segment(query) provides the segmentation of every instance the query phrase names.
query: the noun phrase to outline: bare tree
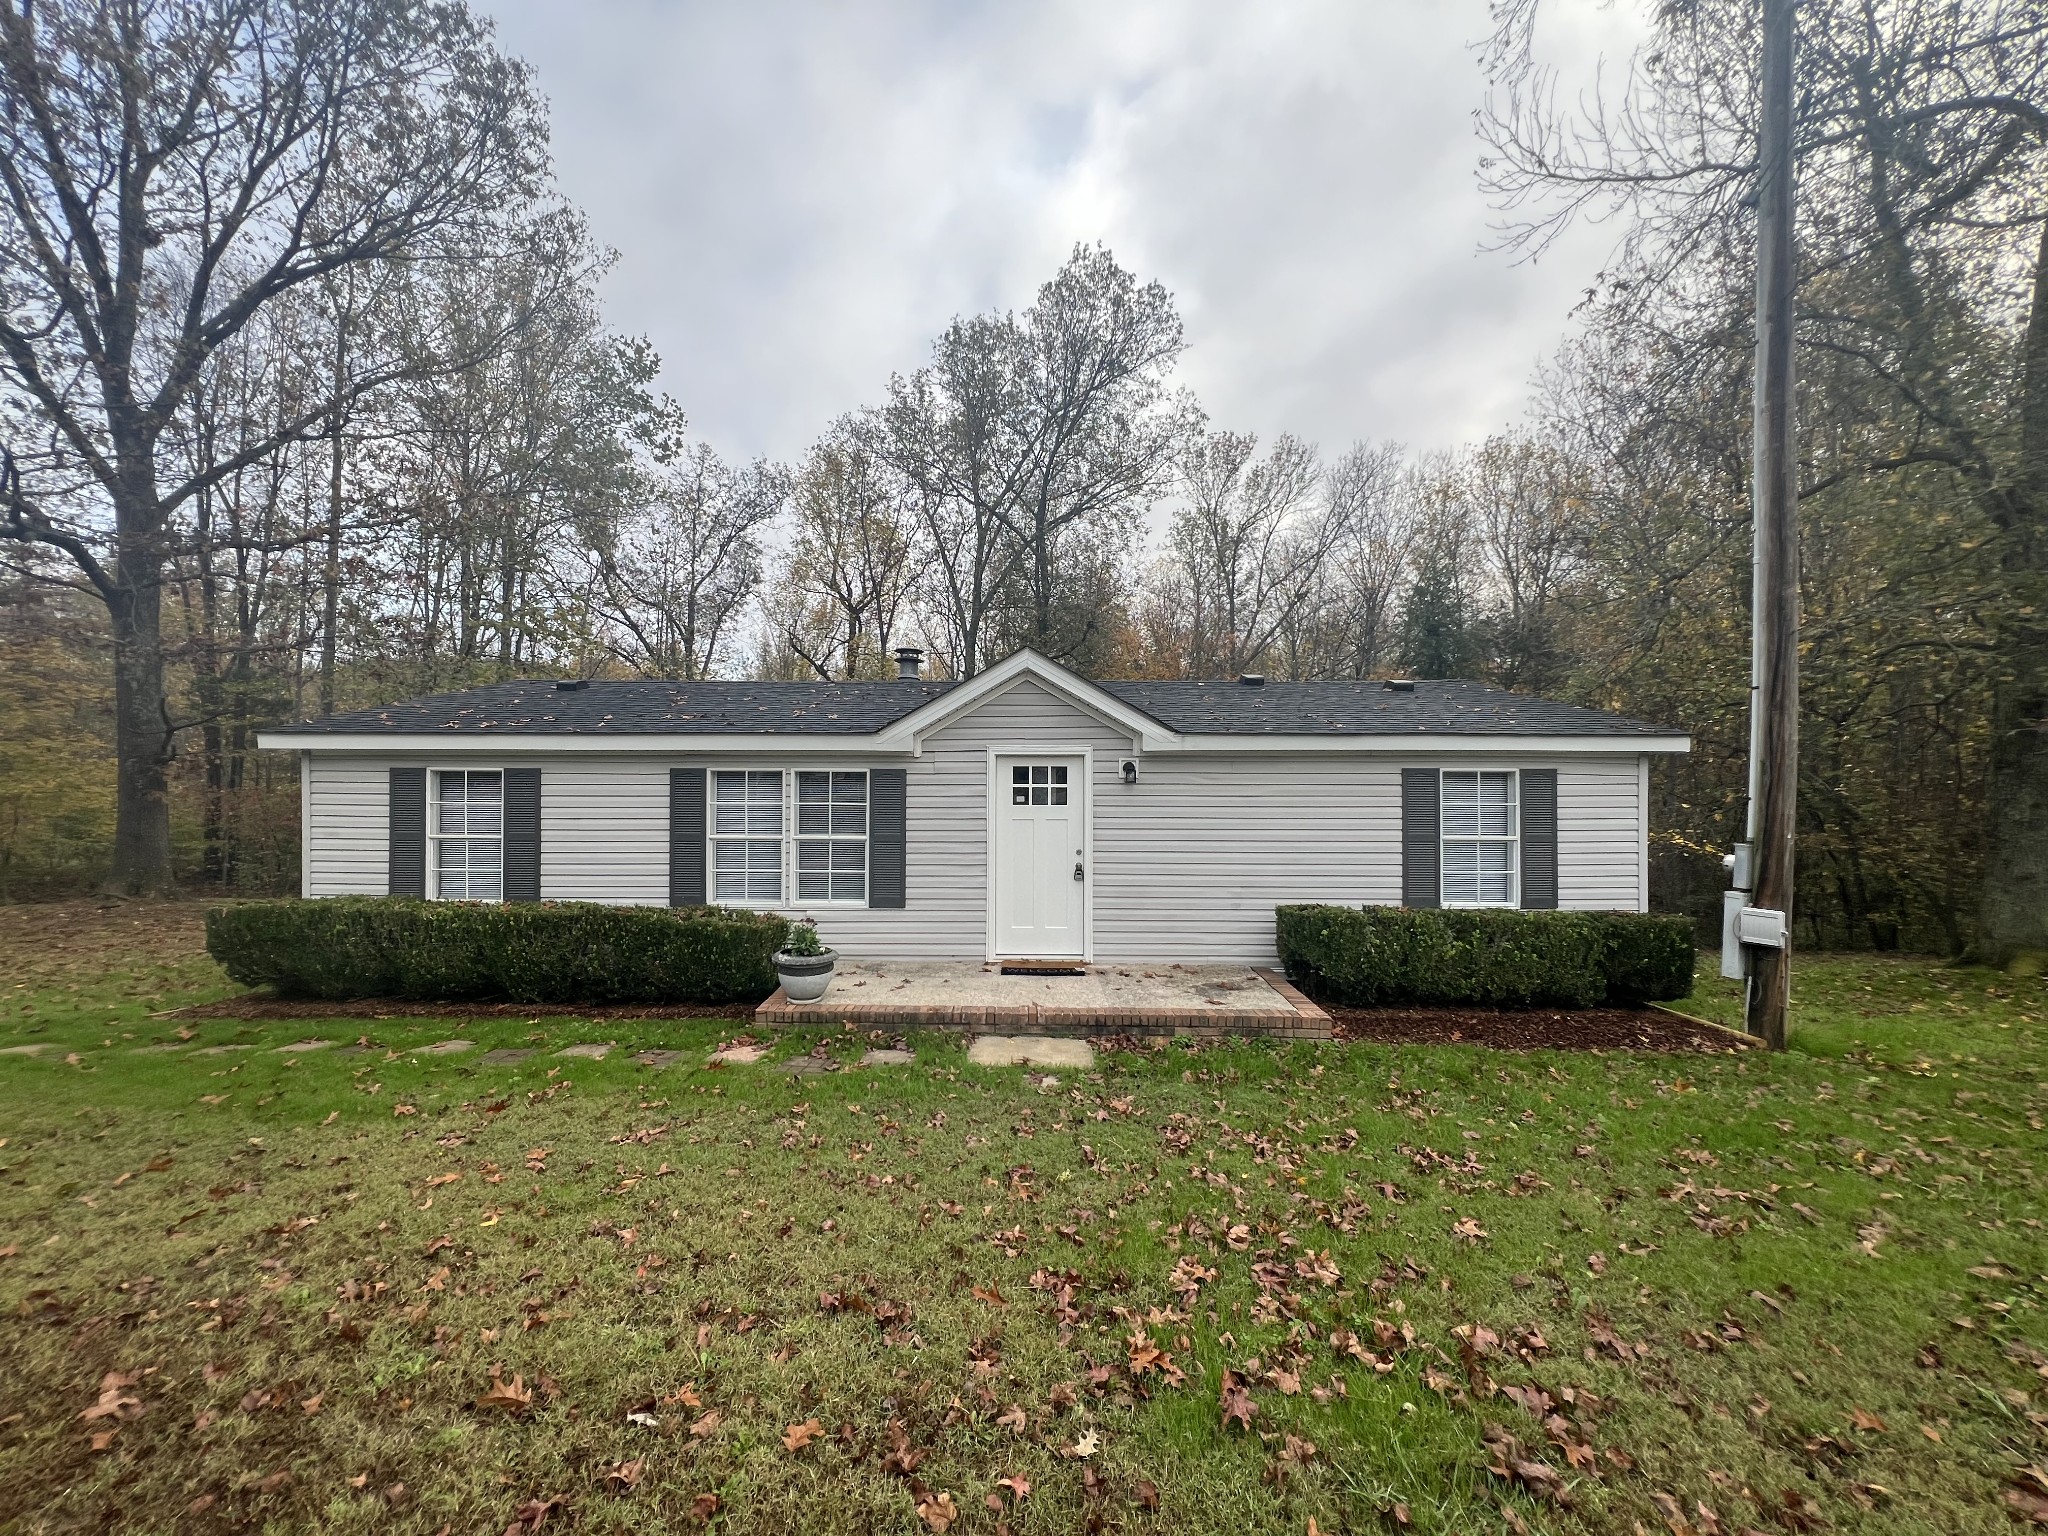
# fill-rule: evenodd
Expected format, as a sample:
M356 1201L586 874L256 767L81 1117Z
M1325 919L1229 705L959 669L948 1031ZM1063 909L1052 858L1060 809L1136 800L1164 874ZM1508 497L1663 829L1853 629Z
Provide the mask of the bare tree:
M1029 462L1023 450L1018 331L1008 318L984 317L953 321L934 345L932 363L907 379L892 378L888 403L862 423L860 438L897 474L919 527L922 550L931 563L919 582L931 629L944 646L949 670L955 677L972 677L987 660L991 621L1018 554L1010 524Z
M758 589L761 573L760 531L780 511L788 494L786 475L763 460L735 472L707 446L700 444L684 452L655 478L651 502L642 515L629 521L603 559L601 609L611 634L610 648L624 663L645 674L696 680L717 675L737 638L741 614Z
M789 581L829 602L837 619L826 650L815 649L816 637L793 631L785 640L822 677L885 677L893 636L915 572L912 563L914 530L891 474L863 442L858 422L843 422L815 446L795 476L792 503L794 521Z
M1410 481L1400 447L1357 443L1325 471L1319 516L1327 541L1327 553L1312 572L1313 588L1304 602L1278 627L1278 643L1289 677L1367 678L1393 658L1397 598L1409 567L1414 520Z
M1134 535L1138 520L1171 481L1176 457L1200 419L1190 399L1168 395L1165 379L1185 346L1182 324L1166 289L1156 282L1142 285L1100 245L1078 247L1021 319L1017 400L1022 422L1013 435L1026 460L1015 497L1002 511L1020 550L1018 572L1027 595L1026 643L1057 660L1076 657L1093 635L1089 623L1062 633L1055 621L1061 572L1056 553L1068 529L1083 531L1086 543L1114 547Z
M1193 676L1235 676L1255 665L1315 598L1324 564L1344 531L1343 522L1315 504L1324 473L1314 446L1282 434L1262 460L1255 459L1257 437L1218 431L1205 437L1181 458L1183 502L1175 514L1167 541L1185 577L1190 671Z
M1495 436L1470 453L1463 468L1464 493L1471 506L1479 547L1485 555L1495 611L1489 623L1494 676L1507 687L1541 691L1555 683L1562 672L1554 623L1555 598L1572 569L1573 542L1585 498L1574 487L1574 469L1559 451L1525 437Z
M0 12L0 289L0 380L8 397L0 488L0 536L60 552L110 615L115 654L118 802L112 881L125 890L167 889L172 879L166 772L172 746L161 629L162 579L180 509L204 490L296 438L320 433L344 402L388 378L374 364L320 390L297 415L196 472L167 477L159 443L218 351L279 298L354 266L420 257L436 247L489 250L498 211L536 195L544 173L542 116L523 69L495 53L486 27L458 7L418 0L3 0Z

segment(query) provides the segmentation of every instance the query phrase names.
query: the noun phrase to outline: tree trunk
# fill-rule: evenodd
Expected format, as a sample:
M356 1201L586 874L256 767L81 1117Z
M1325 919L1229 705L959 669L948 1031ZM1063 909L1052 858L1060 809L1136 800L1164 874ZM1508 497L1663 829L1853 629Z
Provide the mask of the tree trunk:
M2048 636L2040 617L2048 586L2048 448L2048 223L2044 223L2034 278L2031 311L2024 343L2018 401L2019 460L2004 511L2004 567L2013 585L2012 599L2022 615L2000 648L2003 673L1994 688L1987 794L1990 851L1979 910L1979 950L1988 963L2031 970L2048 966Z
M114 644L117 816L110 884L116 892L131 895L168 894L173 888L167 777L171 751L161 630L161 558L147 517L133 518L125 508L117 509L122 528L116 563L117 590L109 600Z

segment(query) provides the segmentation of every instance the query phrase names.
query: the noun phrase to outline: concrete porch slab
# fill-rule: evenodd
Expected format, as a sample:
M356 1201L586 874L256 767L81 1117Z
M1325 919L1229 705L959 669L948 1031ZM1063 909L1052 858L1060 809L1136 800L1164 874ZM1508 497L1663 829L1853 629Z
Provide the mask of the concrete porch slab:
M1001 975L996 965L965 962L841 962L825 997L814 1003L792 1003L780 989L755 1010L755 1023L767 1025L946 1028L996 1035L1188 1034L1330 1039L1330 1018L1275 972L1258 967L1172 964L1091 966L1083 976Z

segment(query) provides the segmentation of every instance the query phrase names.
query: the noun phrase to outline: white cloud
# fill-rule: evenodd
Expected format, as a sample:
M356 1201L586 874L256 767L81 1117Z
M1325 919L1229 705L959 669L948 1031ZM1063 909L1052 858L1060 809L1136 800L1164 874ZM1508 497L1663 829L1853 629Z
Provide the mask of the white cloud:
M1220 425L1310 436L1333 449L1362 436L1438 447L1481 435L1519 414L1532 366L1556 344L1610 237L1580 231L1532 267L1480 251L1491 216L1475 187L1472 115L1484 88L1470 45L1487 26L1485 0L1141 0L974 4L953 0L719 4L621 0L485 0L508 50L531 60L551 101L560 184L622 258L605 291L613 324L651 337L694 427L726 453L795 456L831 416L877 398L890 371L913 368L953 313L1024 305L1077 241L1105 240L1124 263L1176 292L1192 342L1181 373ZM1581 0L1551 43L1574 66L1627 43L1628 18Z

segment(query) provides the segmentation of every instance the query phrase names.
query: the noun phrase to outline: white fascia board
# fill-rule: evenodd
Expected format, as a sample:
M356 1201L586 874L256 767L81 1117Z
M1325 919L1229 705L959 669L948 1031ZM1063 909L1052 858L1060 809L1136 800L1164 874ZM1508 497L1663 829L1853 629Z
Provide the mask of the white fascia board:
M924 738L1027 678L1128 734L1140 750L1166 750L1179 739L1177 733L1094 684L1036 652L1028 649L1019 651L878 732L874 739L886 750L920 753Z
M1450 733L1425 735L1333 734L1310 735L1193 733L1179 736L1171 746L1153 749L1194 753L1433 755L1555 756L1690 752L1690 738L1684 735L1656 736L1558 736Z
M824 757L860 755L916 756L922 743L894 727L876 734L492 734L486 731L353 734L275 730L258 732L259 749L414 755L512 756L529 754L693 755L706 754ZM1467 734L1414 735L1320 734L1313 735L1175 734L1155 729L1132 733L1140 752L1204 754L1571 756L1690 752L1688 736L1522 736Z
M874 734L832 733L685 734L681 733L583 734L495 733L485 730L374 733L304 732L281 729L258 732L258 748L358 753L496 755L601 753L617 755L738 754L825 756L860 754L907 755L903 751L882 745Z

